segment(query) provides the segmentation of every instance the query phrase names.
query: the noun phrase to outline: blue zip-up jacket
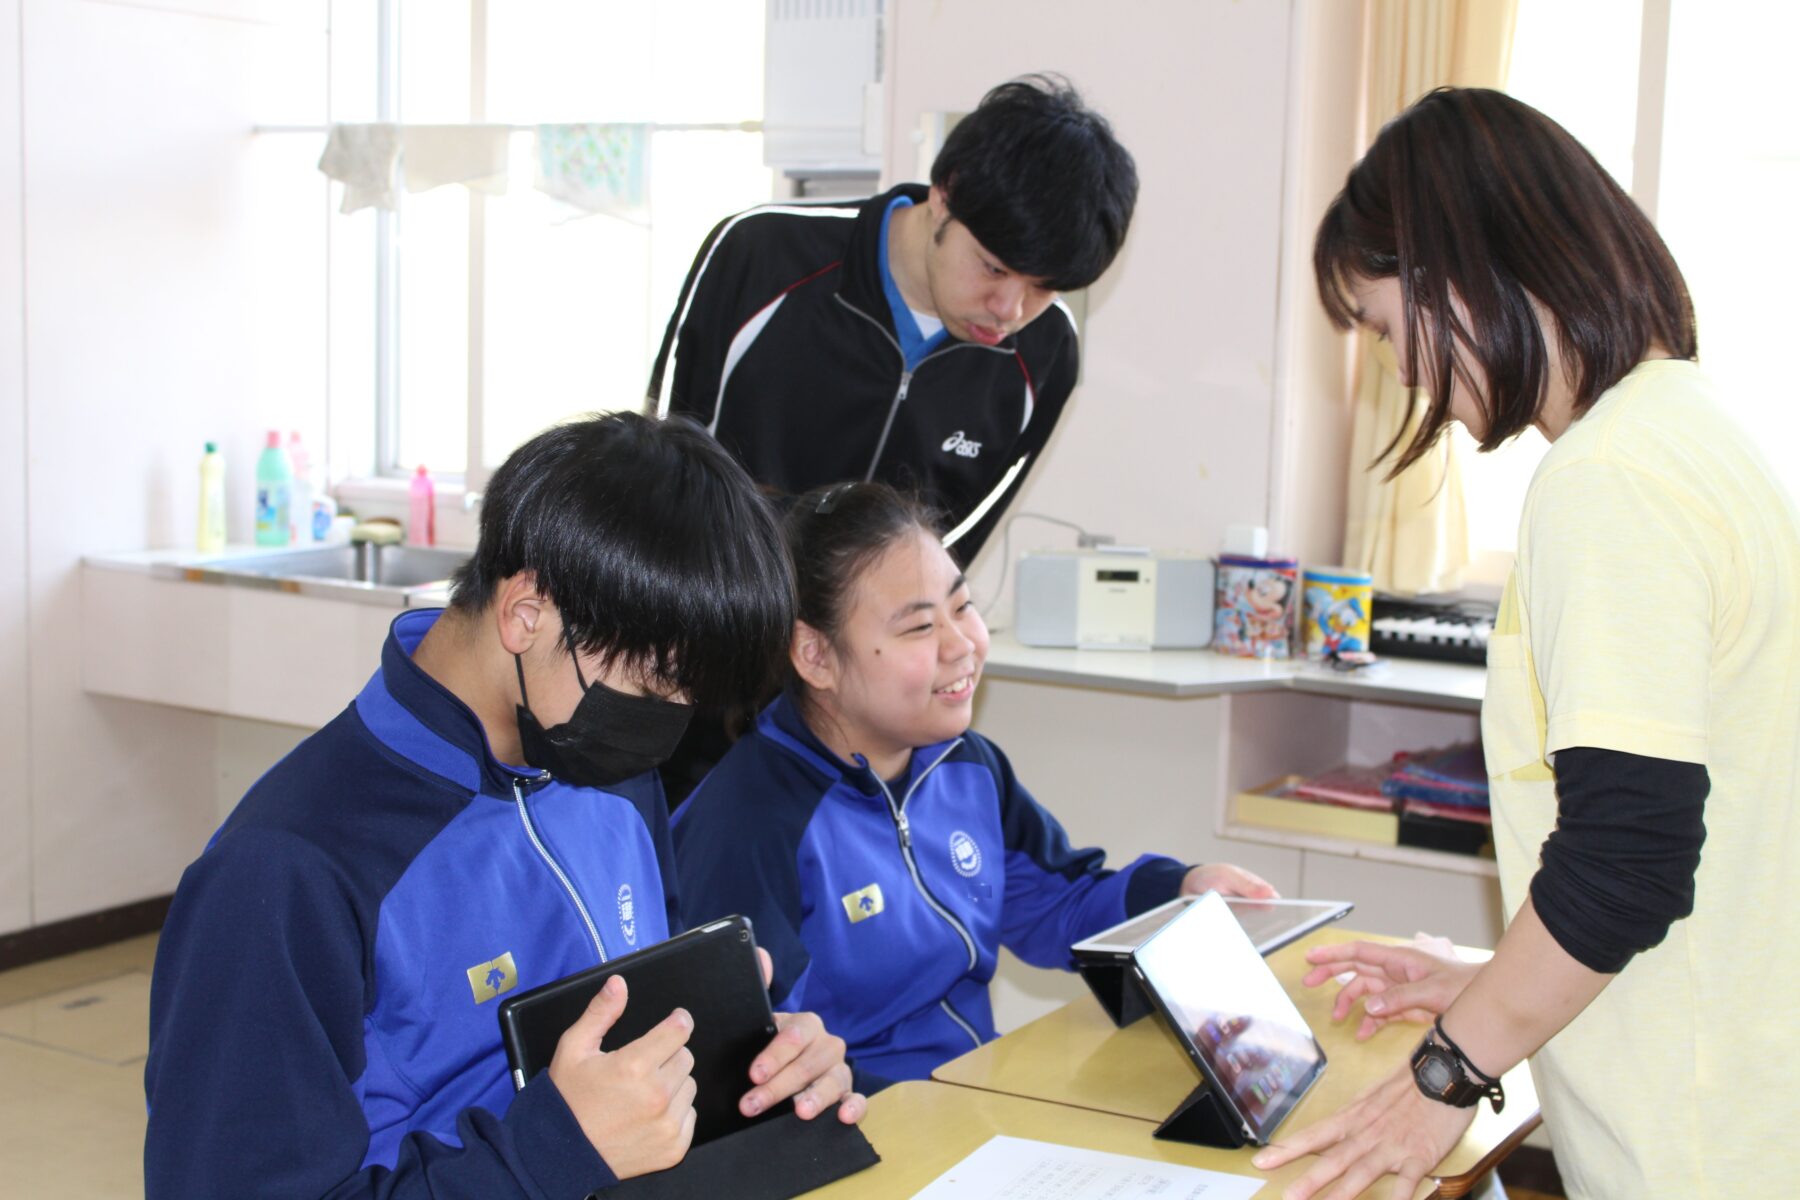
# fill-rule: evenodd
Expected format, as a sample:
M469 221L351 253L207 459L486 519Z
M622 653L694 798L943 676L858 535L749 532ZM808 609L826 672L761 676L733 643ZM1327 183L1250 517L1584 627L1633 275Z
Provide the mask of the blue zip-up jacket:
M682 896L691 916L745 913L774 960L773 995L789 1006L815 1011L847 1044L858 1071L892 1080L924 1078L938 1065L996 1036L988 990L1001 944L1034 965L1070 969L1072 943L1176 896L1187 868L1172 859L1146 855L1119 872L1105 869L1103 849L1073 850L1064 829L1018 782L1005 755L978 733L914 750L905 778L890 783L838 758L814 736L785 694L763 711L753 734L740 740L674 816L673 831Z
M531 988L663 939L678 922L662 788L653 772L608 791L574 787L495 761L476 715L412 662L411 654L439 613L413 610L395 619L376 675L348 708L254 784L179 884L160 942L152 982L145 1179L147 1200L418 1198L582 1197L615 1181L545 1072L515 1095L495 1019L500 994Z

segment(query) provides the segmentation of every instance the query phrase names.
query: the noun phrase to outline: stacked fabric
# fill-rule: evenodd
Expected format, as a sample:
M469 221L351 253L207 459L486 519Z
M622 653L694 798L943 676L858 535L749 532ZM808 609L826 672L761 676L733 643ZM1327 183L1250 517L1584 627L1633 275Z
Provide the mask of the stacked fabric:
M1397 755L1395 767L1381 783L1382 793L1400 804L1402 812L1484 824L1491 824L1487 777L1480 742L1474 742L1416 755Z

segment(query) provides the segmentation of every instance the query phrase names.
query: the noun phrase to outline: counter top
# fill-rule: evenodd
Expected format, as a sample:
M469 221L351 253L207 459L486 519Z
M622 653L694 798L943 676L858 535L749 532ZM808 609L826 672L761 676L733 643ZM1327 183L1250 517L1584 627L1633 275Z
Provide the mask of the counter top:
M1062 685L1175 698L1286 690L1356 700L1396 703L1473 712L1479 711L1485 688L1484 667L1391 657L1349 673L1304 660L1256 660L1198 650L1083 650L1024 646L1006 631L992 637L985 673L990 678ZM205 560L192 550L171 549L85 556L84 563L92 568L168 578L169 568ZM441 605L447 601L447 590L420 589L406 597L407 607ZM260 552L252 546L231 546L221 557L239 557ZM260 553L284 553L290 548L268 548Z
M173 581L217 584L223 580L213 571L220 566L244 564L262 559L302 554L310 551L327 552L342 548L342 543L316 543L271 547L232 543L216 554L204 554L192 549L142 550L83 556L85 567L111 572L121 572ZM449 602L448 583L406 587L373 588L361 594L366 585L328 577L242 575L232 581L235 585L262 587L337 603L356 599L386 608L442 607ZM436 553L436 548L428 548L424 553Z
M1257 660L1218 654L1210 650L1085 650L1024 647L1009 633L993 634L984 674L992 678L1056 684L1179 698L1211 696L1238 692L1288 690L1351 699L1425 705L1440 708L1479 712L1485 690L1485 669L1478 666L1390 657L1349 673L1304 660Z

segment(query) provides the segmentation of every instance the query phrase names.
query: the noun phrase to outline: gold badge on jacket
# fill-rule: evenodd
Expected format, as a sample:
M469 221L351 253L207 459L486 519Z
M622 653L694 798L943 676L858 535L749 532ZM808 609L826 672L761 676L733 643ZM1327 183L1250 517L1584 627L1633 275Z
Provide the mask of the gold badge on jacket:
M495 959L469 968L466 973L476 1004L481 1004L493 999L515 988L518 982L518 975L512 954L507 952Z
M875 883L845 895L841 899L850 922L854 924L880 914L885 906L880 884Z

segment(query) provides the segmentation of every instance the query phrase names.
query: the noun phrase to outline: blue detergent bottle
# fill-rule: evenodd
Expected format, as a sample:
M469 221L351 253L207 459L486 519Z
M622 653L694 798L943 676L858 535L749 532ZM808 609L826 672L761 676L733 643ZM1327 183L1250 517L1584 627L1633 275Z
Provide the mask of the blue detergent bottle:
M289 456L282 446L279 431L269 431L264 449L259 456L256 470L255 541L258 546L286 546L292 540L291 511L293 473Z

